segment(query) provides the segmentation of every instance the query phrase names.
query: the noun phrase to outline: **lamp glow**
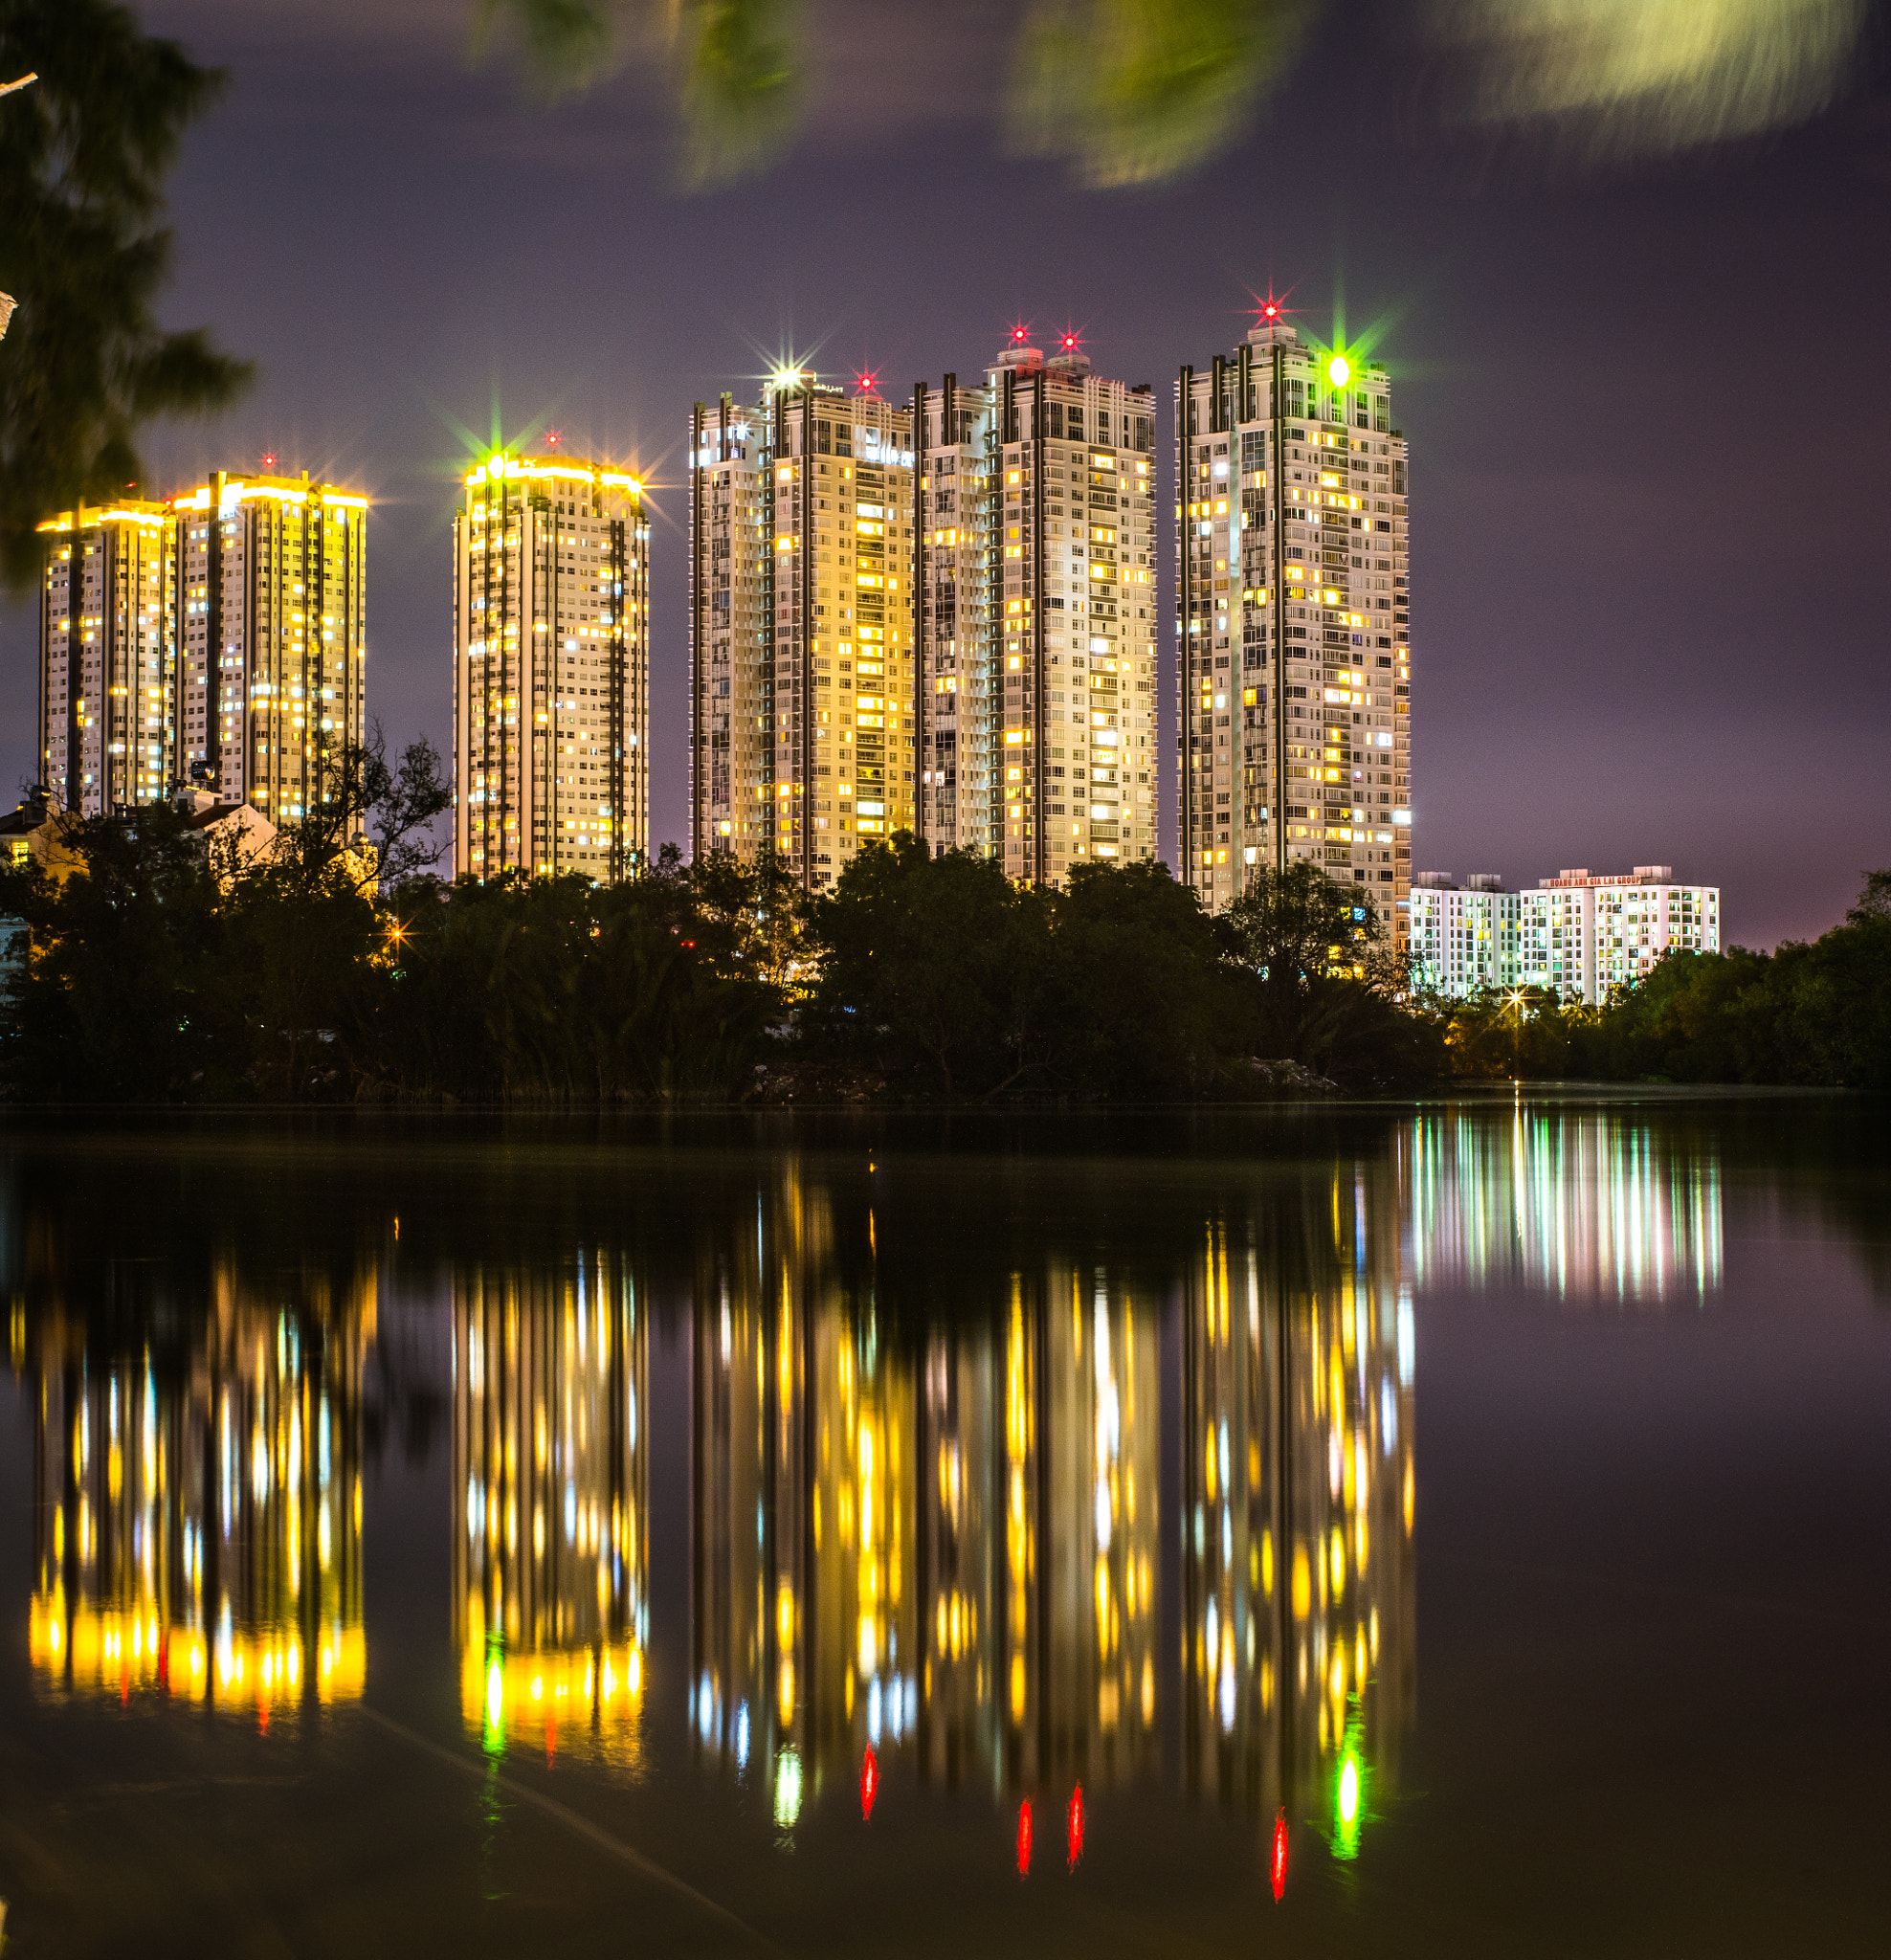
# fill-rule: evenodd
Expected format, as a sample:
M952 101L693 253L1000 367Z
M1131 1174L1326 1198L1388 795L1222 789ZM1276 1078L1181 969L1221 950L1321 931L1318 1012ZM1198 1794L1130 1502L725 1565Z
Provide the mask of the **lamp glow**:
M1335 354L1329 362L1327 370L1329 379L1335 388L1345 388L1350 377L1350 366L1343 355Z

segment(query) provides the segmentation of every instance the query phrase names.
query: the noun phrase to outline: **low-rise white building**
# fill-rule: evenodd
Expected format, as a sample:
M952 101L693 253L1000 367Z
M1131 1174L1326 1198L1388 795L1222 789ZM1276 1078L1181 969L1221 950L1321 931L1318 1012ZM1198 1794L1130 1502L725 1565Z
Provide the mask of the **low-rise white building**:
M1616 986L1632 985L1645 977L1666 952L1718 952L1721 948L1719 887L1675 883L1671 865L1642 865L1626 874L1593 874L1584 868L1565 869L1525 895L1524 985L1554 988L1562 995L1600 1005Z
M1473 873L1460 888L1447 873L1421 873L1413 877L1410 894L1411 945L1418 991L1456 996L1469 996L1488 988L1512 988L1520 982L1524 935L1524 895L1505 889L1500 876Z
M1460 888L1448 874L1419 873L1412 881L1410 915L1415 983L1419 991L1465 998L1487 989L1551 988L1565 998L1598 1005L1615 989L1643 979L1665 953L1721 950L1719 887L1675 883L1670 865L1642 865L1626 874L1592 874L1586 869L1565 869L1528 892L1510 892L1492 875L1472 875Z

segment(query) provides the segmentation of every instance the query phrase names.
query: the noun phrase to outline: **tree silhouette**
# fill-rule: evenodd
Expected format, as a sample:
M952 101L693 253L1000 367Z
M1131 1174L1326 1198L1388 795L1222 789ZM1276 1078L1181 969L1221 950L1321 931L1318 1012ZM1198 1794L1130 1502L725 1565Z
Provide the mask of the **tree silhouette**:
M18 591L33 586L41 569L37 523L60 509L122 495L145 477L135 441L140 426L159 416L208 412L227 404L250 380L251 368L215 350L206 331L168 332L160 325L154 306L170 266L171 235L162 223L164 180L185 129L216 98L224 78L193 64L175 42L144 34L132 11L110 0L0 0L0 76L36 70L36 85L7 100L0 117L0 285L19 305L0 352L0 582Z

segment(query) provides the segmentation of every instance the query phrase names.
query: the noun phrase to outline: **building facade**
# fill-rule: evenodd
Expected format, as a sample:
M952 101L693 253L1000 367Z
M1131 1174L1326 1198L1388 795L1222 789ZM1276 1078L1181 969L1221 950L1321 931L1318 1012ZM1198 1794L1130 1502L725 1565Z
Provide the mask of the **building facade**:
M690 493L693 851L731 850L747 862L772 849L787 861L805 889L829 888L865 839L914 828L914 656L912 606L915 474L910 410L889 404L866 384L851 395L798 369L773 378L753 409L739 409L729 394L692 412Z
M240 479L220 471L196 489L164 502L128 501L107 509L66 512L39 525L48 551L41 594L39 705L42 779L57 806L82 815L115 814L190 788L226 806L249 804L280 825L312 809L343 748L365 736L365 497L306 477Z
M455 866L459 875L586 876L601 884L634 874L648 851L648 523L640 480L626 472L573 457L528 457L499 451L465 477L465 501L455 522Z
M177 584L178 780L227 804L250 803L278 824L296 821L315 807L345 747L365 736L365 496L302 477L238 478L218 471L202 486L170 501Z
M1512 989L1524 979L1524 895L1504 889L1501 877L1474 873L1460 889L1447 874L1424 873L1413 878L1410 895L1410 944L1415 987L1418 991L1466 997L1486 989Z
M1594 875L1583 869L1565 870L1527 892L1507 891L1496 876L1473 875L1460 890L1446 874L1425 873L1413 880L1409 899L1411 947L1417 990L1457 998L1520 987L1551 989L1566 999L1600 1006L1616 987L1635 985L1668 952L1720 951L1720 889L1674 882L1669 866L1647 865L1627 874Z
M87 816L119 813L164 797L177 778L176 567L170 513L163 503L130 501L106 508L78 507L38 525L46 547L40 597L38 715L40 778L56 807Z
M1210 909L1221 909L1260 871L1306 859L1365 890L1402 931L1411 860L1408 445L1392 423L1385 368L1304 345L1271 306L1240 345L1201 373L1184 367L1177 382L1179 856L1184 877Z
M1003 785L996 732L1001 685L993 621L1003 616L997 601L998 553L995 520L998 475L993 392L988 382L963 389L949 372L936 388L923 383L915 392L914 416L922 456L914 577L917 654L916 722L918 774L916 815L919 835L939 854L957 848L987 856L997 848L1002 818L991 793Z
M1523 982L1597 1006L1606 1001L1614 988L1636 984L1669 952L1718 952L1721 948L1720 888L1675 883L1670 865L1643 865L1627 874L1594 875L1581 868L1564 870L1523 896L1524 934Z
M1019 331L988 372L994 430L990 525L997 552L987 620L992 670L989 779L994 853L1012 879L1055 884L1077 863L1149 860L1156 853L1154 406L1152 389L1096 376L1070 334L1048 360Z

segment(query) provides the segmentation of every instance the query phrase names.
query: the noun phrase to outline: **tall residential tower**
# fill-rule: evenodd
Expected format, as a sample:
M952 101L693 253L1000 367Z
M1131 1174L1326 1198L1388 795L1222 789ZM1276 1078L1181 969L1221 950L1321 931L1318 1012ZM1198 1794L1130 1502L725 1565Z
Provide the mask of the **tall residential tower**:
M747 862L772 848L808 890L830 887L860 844L914 826L913 451L910 410L886 403L867 383L851 396L799 370L784 370L747 410L723 393L713 410L697 403L690 427L690 578L692 851L731 850Z
M47 553L41 586L38 693L40 777L56 805L85 817L117 813L164 798L176 781L175 559L170 514L163 503L128 501L107 508L78 508L39 524Z
M306 478L239 478L220 471L196 489L162 503L136 501L60 514L38 526L48 548L42 590L39 678L41 770L56 804L80 815L115 814L192 787L226 804L248 803L278 824L300 819L318 798L343 746L362 742L365 726L365 496Z
M992 388L986 382L963 390L950 372L938 387L923 385L915 390L914 413L922 453L914 574L918 679L916 690L917 832L939 854L956 848L990 855L1000 843L1000 818L993 807L995 710L1000 698L995 632L998 553L994 533L997 472Z
M301 477L239 478L219 471L195 491L172 500L177 581L180 779L231 804L248 802L278 824L299 820L315 804L343 746L362 742L365 731L365 496Z
M1180 746L1179 852L1184 877L1210 909L1221 909L1261 870L1309 858L1333 877L1362 887L1405 938L1410 864L1410 678L1407 442L1391 425L1389 382L1383 367L1302 344L1271 304L1241 345L1202 374L1184 367L1178 379L1178 634Z
M1073 865L1090 860L1124 863L1155 856L1156 779L1153 451L1153 390L1096 376L1071 334L1048 361L1019 330L989 372L994 428L991 524L997 550L988 624L992 670L990 794L995 852L1011 878L1057 884Z
M455 522L455 861L456 873L487 880L510 871L535 877L577 873L599 882L618 882L646 856L648 825L648 523L637 478L575 457L529 457L498 451L466 476L464 506Z

